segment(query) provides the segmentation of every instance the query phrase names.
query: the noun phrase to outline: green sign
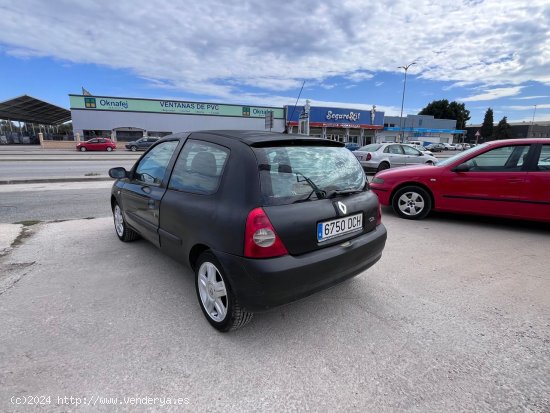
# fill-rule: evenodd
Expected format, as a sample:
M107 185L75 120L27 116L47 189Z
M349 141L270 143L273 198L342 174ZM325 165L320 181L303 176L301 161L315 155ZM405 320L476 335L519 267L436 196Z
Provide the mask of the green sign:
M284 110L280 108L228 105L213 103L193 102L183 101L142 99L69 95L71 109L83 109L112 111L135 112L167 113L197 115L225 116L238 117L264 118L267 111L273 111L275 119L284 119Z

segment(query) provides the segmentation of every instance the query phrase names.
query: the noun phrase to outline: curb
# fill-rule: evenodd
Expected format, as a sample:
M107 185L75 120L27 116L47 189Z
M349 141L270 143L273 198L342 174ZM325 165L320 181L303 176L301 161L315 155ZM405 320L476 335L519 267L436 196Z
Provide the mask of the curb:
M0 185L22 184L39 183L55 183L74 182L97 181L114 181L114 179L109 177L91 177L87 178L81 177L74 177L72 178L60 178L38 179L16 179L0 180Z

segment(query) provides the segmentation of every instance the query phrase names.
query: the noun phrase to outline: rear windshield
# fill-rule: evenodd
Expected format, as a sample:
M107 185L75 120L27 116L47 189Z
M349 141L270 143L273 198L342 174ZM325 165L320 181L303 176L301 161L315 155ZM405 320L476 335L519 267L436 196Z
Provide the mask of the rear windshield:
M359 151L370 152L375 152L383 145L379 144L369 144L358 149Z
M309 146L283 146L279 147L254 148L259 166L261 188L265 205L279 205L297 202L302 202L329 197L337 191L344 191L348 192L361 191L365 187L366 177L361 166L352 152L345 148L341 147Z

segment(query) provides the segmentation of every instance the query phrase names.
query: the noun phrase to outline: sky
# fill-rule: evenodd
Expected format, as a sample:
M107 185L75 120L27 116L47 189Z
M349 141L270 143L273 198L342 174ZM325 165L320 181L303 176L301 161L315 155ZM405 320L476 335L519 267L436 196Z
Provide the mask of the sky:
M550 0L429 0L381 0L377 1L347 0L254 1L244 0L116 0L77 1L69 0L0 0L0 101L26 94L69 109L69 94L80 94L83 87L93 95L165 99L280 107L310 100L311 105L370 110L373 105L387 116L400 116L402 100L406 66L414 62L407 70L403 114L416 114L430 102L443 99L464 103L470 112L470 124L481 123L488 108L493 109L495 123L506 116L509 122L550 121Z

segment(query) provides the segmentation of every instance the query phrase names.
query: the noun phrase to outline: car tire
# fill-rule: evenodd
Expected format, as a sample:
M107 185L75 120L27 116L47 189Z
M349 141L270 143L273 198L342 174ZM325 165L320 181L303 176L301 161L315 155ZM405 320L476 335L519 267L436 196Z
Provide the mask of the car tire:
M130 149L132 152L136 152L137 151L137 147L135 146L131 146Z
M418 186L407 186L398 190L394 195L392 201L392 206L394 210L401 218L415 220L419 220L425 218L431 210L432 206L432 202L430 194L424 189Z
M124 242L130 242L140 238L139 234L129 227L125 222L123 212L118 203L115 202L113 209L113 216L115 228L115 231L119 239Z
M106 151L111 152L112 151L112 147L108 147L107 146Z
M197 297L202 311L209 323L216 329L222 332L226 332L231 330L235 330L247 324L252 318L254 314L244 310L234 295L228 280L220 263L211 251L206 251L200 255L195 267L195 282Z
M434 165L433 161L428 161L424 164L432 166Z
M80 149L78 149L82 152L85 152L87 149L84 147L80 147Z
M387 169L391 168L390 167L390 164L387 162L383 162L378 166L377 171L377 172Z

